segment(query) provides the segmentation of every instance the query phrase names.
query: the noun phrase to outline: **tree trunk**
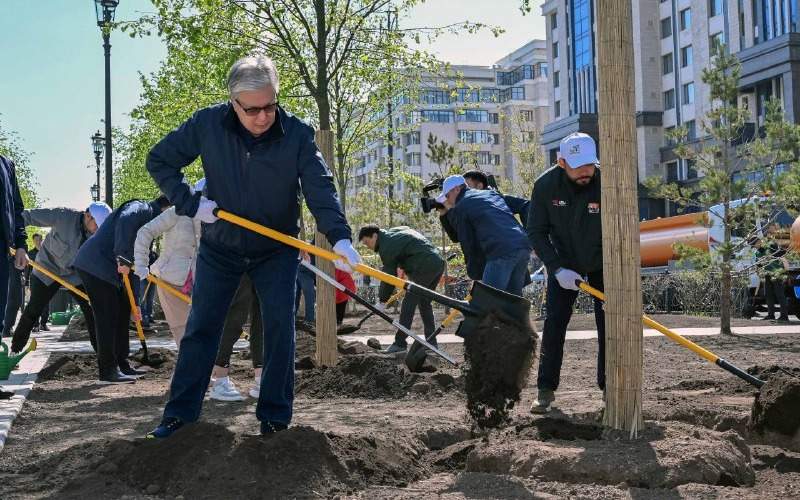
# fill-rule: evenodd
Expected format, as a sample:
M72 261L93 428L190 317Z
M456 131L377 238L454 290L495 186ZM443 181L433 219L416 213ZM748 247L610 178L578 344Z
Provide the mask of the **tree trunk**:
M331 130L330 118L331 110L330 111L328 68L326 10L326 0L314 0L316 24L317 45L316 52L316 94L314 97L318 107L319 123L319 130ZM333 165L333 154L325 160L331 165Z
M732 236L731 232L730 201L730 195L723 203L723 226L724 230L721 273L720 282L720 332L724 335L732 335L731 324L731 306L732 272L731 266L732 258L731 244ZM726 155L723 155L723 161L727 160ZM727 152L727 147L722 149Z
M339 197L343 213L347 216L347 206L346 193L348 179L346 175L346 157L342 146L343 142L343 138L340 133L341 127L337 116L336 161L336 172L335 179L338 189Z
M316 297L316 351L317 363L322 366L335 366L337 359L337 347L335 301L335 288L317 276L316 281L317 290ZM316 141L326 161L330 163L333 159L333 133L329 130L319 130L316 134ZM316 258L316 266L330 276L334 276L335 271L332 263L320 258ZM315 237L316 245L328 250L332 249L324 235L317 231Z
M601 2L603 15L597 17L599 114L600 147L603 159L601 212L603 228L603 262L606 297L605 311L606 333L606 409L604 413L604 425L626 431L634 439L643 425L642 410L642 307L638 212L638 177L635 122L632 17L630 0L606 0Z

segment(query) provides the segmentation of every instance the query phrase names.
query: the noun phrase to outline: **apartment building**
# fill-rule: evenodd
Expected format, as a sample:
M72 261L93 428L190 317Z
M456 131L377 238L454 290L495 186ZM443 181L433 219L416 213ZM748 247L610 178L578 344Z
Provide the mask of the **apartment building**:
M742 65L739 103L750 111L747 129L751 135L756 133L764 121L766 101L773 96L782 99L788 118L795 121L800 117L800 30L798 24L798 0L648 0L632 2L636 101L637 152L640 179L658 174L671 181L690 181L698 175L690 163L676 157L666 133L674 127L687 127L690 139L703 134L702 121L710 106L709 89L701 80L702 69L709 66L713 53L721 47L737 55ZM596 0L549 0L542 5L542 12L546 19L548 62L551 68L550 93L552 102L550 122L543 130L542 143L551 161L555 161L559 141L571 132L582 131L597 137L597 89ZM664 204L640 198L640 214L646 218L664 215Z
M397 96L392 113L392 148L395 168L418 176L426 182L440 173L439 167L426 157L428 136L432 135L456 147L456 163L466 169L476 168L514 182L518 176L520 144L527 143L533 148L539 148L538 135L549 117L548 71L546 45L543 40L533 40L500 59L493 66L459 65L452 67L452 78L430 77L420 82L420 88L407 95ZM376 140L370 141L360 153L348 190L350 194L372 187L370 179L379 165L387 165L389 154L388 121ZM394 189L398 192L405 188L399 180Z

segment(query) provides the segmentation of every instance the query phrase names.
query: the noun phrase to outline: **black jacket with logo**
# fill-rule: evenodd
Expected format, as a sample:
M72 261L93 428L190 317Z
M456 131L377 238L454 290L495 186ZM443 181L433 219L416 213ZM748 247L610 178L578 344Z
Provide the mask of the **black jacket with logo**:
M536 254L543 262L551 275L560 267L571 269L583 275L602 270L603 261L602 250L602 232L600 207L601 195L601 185L600 168L596 169L595 176L587 186L579 186L572 182L561 167L554 166L542 174L535 182L531 202L530 213L526 229L529 239Z

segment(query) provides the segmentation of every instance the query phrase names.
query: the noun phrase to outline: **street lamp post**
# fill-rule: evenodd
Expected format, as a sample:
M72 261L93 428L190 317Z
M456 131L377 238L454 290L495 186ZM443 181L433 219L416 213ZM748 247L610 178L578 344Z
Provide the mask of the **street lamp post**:
M119 3L119 0L95 0L95 4L97 23L102 32L105 61L105 145L106 203L113 208L112 142L111 119L111 100L110 77L110 36L111 26L114 20L115 11Z
M90 191L91 195L93 201L100 201L100 189L99 184L95 184L90 187Z
M91 140L96 163L96 184L92 188L93 201L100 201L100 167L103 156L103 149L106 144L105 139L98 130L95 134L91 136ZM94 188L96 185L96 196Z

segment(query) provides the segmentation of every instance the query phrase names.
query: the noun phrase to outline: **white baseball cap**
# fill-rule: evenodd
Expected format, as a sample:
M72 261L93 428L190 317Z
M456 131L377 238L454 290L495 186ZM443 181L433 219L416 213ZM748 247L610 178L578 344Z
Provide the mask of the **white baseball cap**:
M466 181L462 175L451 175L446 178L443 183L442 191L440 195L435 198L438 203L444 203L446 199L446 195L453 189L458 186L462 185L466 185Z
M560 155L571 168L576 169L588 164L599 164L596 145L594 140L587 134L576 132L562 139L560 146Z
M105 220L112 211L112 210L106 203L97 201L99 202L94 202L86 209L94 219L98 227L102 225Z

